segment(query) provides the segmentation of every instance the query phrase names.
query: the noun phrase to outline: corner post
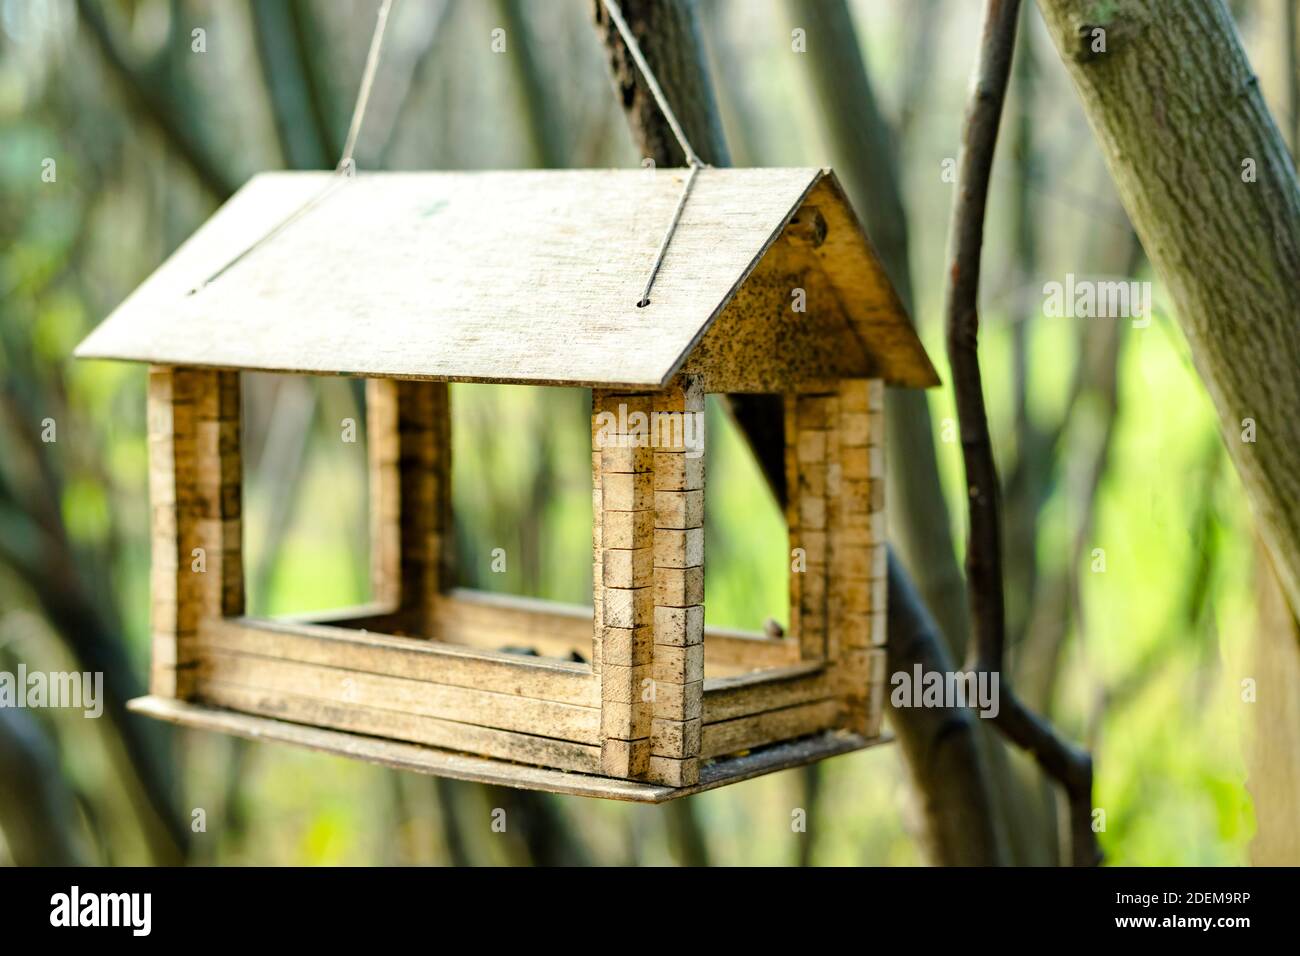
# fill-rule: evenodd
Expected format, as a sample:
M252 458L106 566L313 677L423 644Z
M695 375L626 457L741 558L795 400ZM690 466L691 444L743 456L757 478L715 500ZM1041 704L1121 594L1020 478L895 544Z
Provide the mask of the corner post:
M653 678L654 700L648 780L673 787L692 786L699 781L699 759L702 743L702 711L704 668L704 509L705 395L698 377L682 376L653 398L654 576Z
M602 768L606 775L625 778L643 777L649 768L651 722L654 704L650 690L653 632L654 508L653 491L653 450L647 441L652 399L647 395L593 390L593 471L599 480L593 489L595 553L593 584L594 668L598 669L601 684Z
M151 521L151 612L152 658L149 691L156 696L192 699L197 689L199 623L201 619L240 615L245 608L242 562L242 460L240 444L240 381L238 372L151 365L147 384Z
M839 382L837 415L832 424L838 465L831 493L831 558L830 601L831 629L835 636L832 681L845 706L846 727L871 738L879 734L884 696L887 579L886 570L883 383L878 379L847 379Z

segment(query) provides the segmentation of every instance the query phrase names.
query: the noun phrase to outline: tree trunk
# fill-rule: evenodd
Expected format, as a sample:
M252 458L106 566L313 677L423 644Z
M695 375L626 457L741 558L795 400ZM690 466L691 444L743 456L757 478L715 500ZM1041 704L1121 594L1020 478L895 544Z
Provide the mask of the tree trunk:
M1221 429L1292 611L1300 609L1300 332L1300 197L1294 165L1265 103L1223 0L1115 0L1107 5L1068 0L1039 0L1049 31L1073 79L1127 211L1149 257L1172 296L1197 367L1218 410Z
M1296 811L1296 795L1300 790L1300 629L1285 603L1266 553L1257 548L1256 572L1258 609L1253 666L1244 675L1254 681L1249 693L1245 684L1233 689L1243 704L1253 709L1253 741L1247 757L1247 787L1253 802L1257 830L1250 846L1250 863L1257 866L1295 866L1300 860L1300 815Z

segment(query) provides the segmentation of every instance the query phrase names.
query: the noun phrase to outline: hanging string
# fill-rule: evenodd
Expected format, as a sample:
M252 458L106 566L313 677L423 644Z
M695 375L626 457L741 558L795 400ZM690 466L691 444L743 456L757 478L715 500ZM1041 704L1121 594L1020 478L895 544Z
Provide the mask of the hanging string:
M696 175L701 170L701 165L692 165L671 221L659 247L657 254L640 300L636 304L638 308L644 308L650 305L650 293L680 219Z
M287 228L317 206L340 186L352 178L356 171L354 152L367 108L377 69L388 17L394 0L382 0L368 53L343 152L333 175L325 186L281 221L189 291L189 295L195 295L253 252L280 234Z
M665 118L685 157L690 170L669 225L660 244L641 298L636 304L639 309L650 305L650 293L661 267L678 225L698 171L705 165L692 148L653 71L643 55L638 42L624 18L616 0L603 0L603 5L622 38L662 114Z
M347 175L351 175L355 170L353 154L363 121L377 69L388 17L394 0L383 0L379 11L376 25L369 50L343 153L337 169Z
M322 189L284 219L189 291L190 295L196 294L260 247L274 238L318 205L336 189L355 175L356 168L354 155L376 75L393 0L382 0L379 10L342 155L332 178ZM650 294L682 215L697 174L704 165L691 146L656 77L615 0L603 0L603 5L619 33L682 151L690 169L670 222L658 249L642 295L636 304L639 309L650 305Z
M688 165L694 167L703 165L691 146L682 128L668 102L653 71L644 57L637 41L623 16L616 0L603 0L604 7L618 30L660 110L664 116L686 158Z

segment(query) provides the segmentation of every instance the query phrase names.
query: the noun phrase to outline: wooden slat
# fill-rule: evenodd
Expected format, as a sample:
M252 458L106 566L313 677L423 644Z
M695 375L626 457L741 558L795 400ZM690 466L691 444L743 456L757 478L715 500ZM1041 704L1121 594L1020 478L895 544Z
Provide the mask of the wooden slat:
M576 651L585 658L590 655L593 612L591 608L511 595L496 594L468 589L455 589L441 598L435 622L435 636L446 643L486 649L499 649L505 646L531 646L547 658L564 659ZM772 639L760 634L724 628L705 627L705 674L711 676L786 666L799 660L798 644L790 640Z
M830 555L827 550L831 506L830 485L840 481L838 447L834 445L835 401L834 384L827 384L815 393L807 391L786 395L784 404L786 469L789 486L787 517L791 547L804 553L804 570L792 570L790 576L790 635L798 645L801 659L808 661L826 660L832 649L828 638Z
M739 756L713 760L702 766L698 785L681 788L505 762L412 743L312 726L166 698L144 697L128 702L130 711L190 728L238 735L258 742L279 742L401 770L477 782L595 798L651 803L660 803L883 743L887 738L868 739L845 732L826 732L802 739L770 746Z
M705 724L703 728L702 755L706 757L722 756L810 734L834 726L842 705L833 699L784 708L714 724Z
M314 624L325 626L343 627L391 634L398 623L395 614L396 604L380 601L375 601L362 604L329 609L277 615L272 619L276 622Z
M200 699L207 703L285 720L405 741L489 757L554 768L594 773L599 771L599 747L486 728L435 718L346 703L340 703L210 681L204 681L199 686Z
M588 707L599 707L599 686L586 665L521 656L495 651L465 648L428 641L314 625L239 619L203 622L199 635L200 647L355 670L384 675L485 690Z
M824 665L817 663L804 663L774 671L768 671L727 678L705 680L704 690L703 717L705 724L718 723L767 711L829 698L834 692Z
M788 639L776 639L749 632L705 626L705 676L729 676L733 674L787 666L799 661L799 647L796 641Z
M199 686L212 682L235 685L339 703L439 718L478 726L522 732L557 739L592 744L600 742L600 710L504 693L368 673L363 671L206 649L201 652L198 668Z
M440 599L434 626L434 636L447 643L489 649L499 649L503 647L531 647L547 658L566 659L575 652L588 661L592 653L593 611L590 607L466 589L454 589Z

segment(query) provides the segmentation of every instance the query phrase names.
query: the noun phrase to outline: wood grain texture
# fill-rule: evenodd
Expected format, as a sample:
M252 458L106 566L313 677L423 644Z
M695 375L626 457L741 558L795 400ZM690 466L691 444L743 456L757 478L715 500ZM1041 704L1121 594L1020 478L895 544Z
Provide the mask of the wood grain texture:
M709 393L780 393L807 381L846 376L874 375L877 364L847 320L835 290L812 251L801 243L783 235L768 251L691 352L684 367L686 371L699 375Z
M706 757L716 757L816 733L836 725L842 704L837 700L827 699L763 712L722 722L703 725L701 754Z
M637 632L653 634L654 500L652 467L653 457L648 434L638 436L634 415L646 416L652 409L651 397L642 393L599 390L593 392L592 453L600 459L599 487L593 499L601 511L594 518L604 530L620 515L637 513L649 515L649 519L633 520L631 540L603 540L594 557L593 618L599 647L601 695L601 761L604 774L627 778L643 777L649 769L653 702L646 689L652 680L653 644L637 638Z
M694 785L699 780L700 728L705 668L704 625L704 474L702 467L694 478L699 488L654 492L653 572L657 586L651 589L653 642L651 670L654 692L651 755L646 776L650 781L678 787ZM674 486L688 469L676 459L705 460L705 384L702 376L682 373L667 388L653 395L652 410L665 421L678 423L676 428L657 430L658 437L675 436L655 448L652 465L665 468L665 476L652 476L653 487Z
M683 184L683 169L362 174L336 187L273 237L257 245L206 286L193 291L335 181L326 173L269 173L256 176L80 345L77 355L171 364L423 379L657 388L665 385L812 190L829 233L815 252L862 342L846 342L846 351L867 347L888 381L924 387L937 381L910 324L833 177L819 169L706 169L699 174L655 284L652 305L638 310L636 304Z
M599 685L586 665L400 637L307 623L240 618L203 622L199 630L199 649L297 662L347 670L507 694L585 707L599 707Z
M247 687L205 679L199 684L198 695L201 702L306 724L407 741L504 760L575 771L599 772L600 748L526 733L519 733L366 705L301 696L288 692Z
M836 479L828 490L829 543L830 555L827 608L830 620L832 675L835 691L845 704L845 728L870 736L878 733L885 692L884 651L887 584L884 528L883 389L879 379L848 379L841 381L831 408L828 436L834 460L838 463Z
M812 249L812 254L830 281L841 304L859 338L877 363L876 375L888 383L913 387L930 387L939 384L939 379L910 322L897 320L906 312L853 208L834 174L828 174L820 179L806 197L807 204L816 208L825 221L825 240Z
M237 735L251 740L278 742L405 771L577 796L649 803L660 803L883 743L885 738L870 740L845 732L826 732L796 741L766 747L744 755L710 761L702 767L698 784L681 788L504 762L422 745L249 714L166 698L150 696L129 701L129 710L186 727Z
M582 743L599 744L600 710L492 690L474 689L436 682L374 674L364 671L234 653L207 646L200 651L197 670L199 690L212 681L275 693L279 692L342 704L367 706L493 728L515 731Z
M149 370L147 401L151 527L151 583L150 592L151 653L150 690L155 696L184 698L192 695L197 604L185 596L190 588L189 549L197 544L194 511L195 451L194 372L156 365Z
M555 662L566 661L575 653L585 658L592 653L593 609L584 605L573 605L539 599L459 588L444 594L439 602L432 635L444 645L498 651L504 647L530 647L544 658ZM769 638L759 633L716 627L704 628L706 675L722 677L761 669L782 667L798 661L798 646L793 641ZM329 623L341 628L357 627L402 636L389 628L394 618L367 613L356 621L326 611L305 623ZM703 598L701 574L699 600L690 603L701 603ZM656 598L656 606L666 603Z
M155 694L185 698L193 693L197 627L200 620L242 614L244 603L241 519L240 388L238 372L154 367L150 370L148 391L151 521L151 627L152 639L151 688Z
M379 601L393 604L403 632L425 637L432 633L439 594L455 581L451 505L451 456L449 391L446 383L372 379L367 381L367 447L371 483L370 506L372 552L371 569L373 592Z
M799 645L801 660L822 662L831 653L828 610L830 556L827 546L829 509L828 504L832 483L839 484L842 469L833 427L838 402L832 385L817 391L785 395L786 465L788 484L787 522L792 552L803 551L803 570L792 569L790 576L790 637Z
M717 723L766 711L824 699L834 695L825 665L817 663L803 663L787 667L726 678L707 679L704 686L703 719L705 723Z

